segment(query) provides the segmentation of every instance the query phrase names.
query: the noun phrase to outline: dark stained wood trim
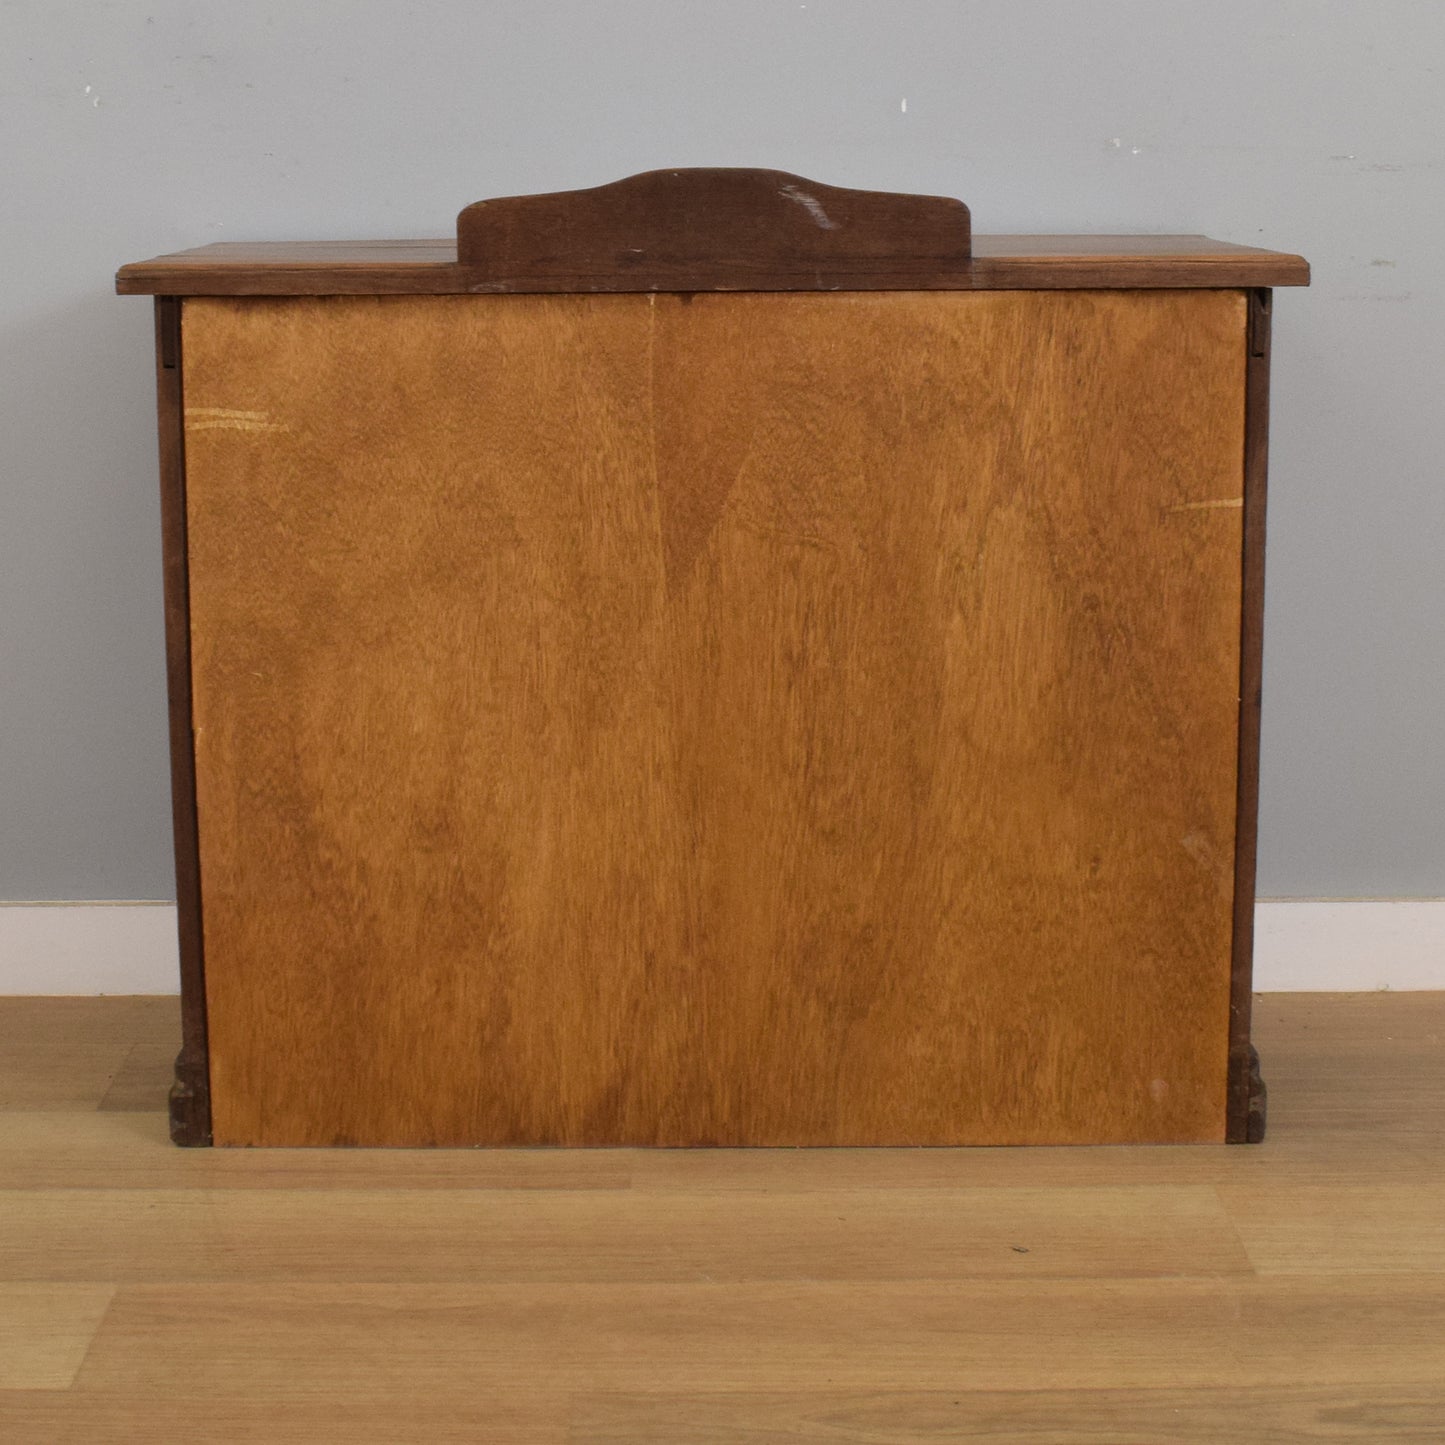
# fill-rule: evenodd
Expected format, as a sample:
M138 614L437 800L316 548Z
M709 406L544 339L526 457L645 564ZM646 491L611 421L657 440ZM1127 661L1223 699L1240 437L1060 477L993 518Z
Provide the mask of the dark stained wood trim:
M600 269L593 273L526 277L458 263L452 240L328 242L218 243L121 267L115 283L120 294L220 295L437 294L612 292L659 290L931 290L1244 288L1309 284L1309 266L1300 256L1234 245L1199 236L974 236L971 259L954 263L914 264L903 275L883 261L850 267L833 261L820 289L816 275L782 267L771 278L748 272L726 257L693 262L686 286L674 276L667 284L638 272Z
M1266 288L1250 292L1247 337L1239 725L1227 1133L1229 1143L1261 1142L1265 1127L1265 1089L1259 1073L1258 1055L1250 1043L1259 790L1259 771L1271 321L1272 295Z
M867 276L905 287L911 277L958 269L970 260L970 214L963 202L948 198L838 188L785 172L764 169L694 168L649 171L596 188L485 200L463 208L457 220L457 263L471 272L471 289L591 291L603 280L629 291L716 289L836 290L838 277Z
M175 1065L175 1081L170 1094L171 1138L179 1145L209 1145L212 1140L192 719L189 599L185 478L181 300L161 295L155 304L158 412L172 800L182 1004L182 1046Z

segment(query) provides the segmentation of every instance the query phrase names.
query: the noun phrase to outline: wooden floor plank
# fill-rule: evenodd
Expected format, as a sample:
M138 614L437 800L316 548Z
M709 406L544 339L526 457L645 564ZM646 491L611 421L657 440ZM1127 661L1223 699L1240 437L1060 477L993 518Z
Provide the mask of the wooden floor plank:
M631 1183L632 1152L528 1149L484 1150L273 1150L176 1149L169 1141L166 1117L162 1113L91 1112L0 1113L0 1188L21 1189L245 1190L506 1189L620 1189Z
M569 1441L581 1445L738 1445L785 1441L821 1445L935 1445L966 1440L972 1445L1051 1445L1059 1441L1111 1445L1217 1445L1230 1441L1258 1441L1281 1445L1366 1439L1391 1445L1438 1445L1445 1413L1445 1386L1404 1389L1323 1386L1302 1388L1012 1391L932 1391L713 1392L677 1395L599 1393L578 1398L570 1413Z
M127 1390L0 1392L0 1439L56 1445L95 1445L99 1441L185 1441L187 1445L230 1445L253 1439L271 1445L313 1445L319 1441L345 1441L349 1445L474 1445L483 1440L515 1445L902 1445L1056 1445L1062 1441L1094 1445L1219 1445L1223 1441L1256 1440L1273 1445L1314 1445L1365 1440L1381 1445L1439 1445L1445 1386L1334 1386L1132 1390L914 1391L837 1388L806 1391L712 1390L679 1394L594 1391L507 1403L492 1396L427 1395L399 1390L283 1403L241 1398L164 1397Z
M1212 1189L1182 1186L1149 1187L836 1192L823 1199L810 1194L651 1194L626 1192L330 1191L19 1191L1 1194L0 1278L112 1278L123 1281L584 1282L1098 1278L1248 1274L1251 1267Z
M126 1055L99 1104L101 1110L120 1112L160 1112L166 1110L177 1049L168 1029L163 1038L144 1037L135 1042Z
M663 1193L782 1191L831 1193L835 1191L905 1189L1061 1188L1236 1185L1246 1191L1278 1181L1301 1185L1318 1180L1339 1182L1342 1168L1361 1183L1386 1177L1411 1178L1432 1159L1445 1159L1445 1145L1438 1150L1402 1144L1397 1138L1334 1135L1326 1139L1307 1131L1283 1129L1261 1149L1188 1146L1006 1149L838 1150L640 1151L632 1161L633 1188Z
M179 1006L177 998L134 997L78 998L0 997L0 1110L42 1110L98 1107L139 1040L173 1039L172 1058L179 1041Z
M1327 1384L1436 1386L1445 1375L1445 1290L1437 1277L1334 1277L1213 1280L712 1284L353 1285L243 1284L121 1287L81 1371L77 1387L288 1399L364 1392L385 1378L410 1391L465 1397L482 1390L507 1400L604 1388L623 1391L891 1389L977 1390Z
M157 1104L168 1083L174 1000L0 1000L0 1433L22 1445L165 1440L370 1445L497 1440L519 1445L731 1445L735 1442L983 1442L987 1445L1203 1445L1221 1440L1430 1442L1445 1436L1445 994L1261 997L1256 1028L1271 1093L1270 1138L1259 1148L635 1151L175 1150Z
M1263 1196L1248 1188L1234 1187L1219 1190L1253 1264L1261 1273L1401 1273L1445 1272L1445 1165L1444 1161L1429 1170L1435 1177L1428 1182L1360 1184L1349 1182L1276 1187Z
M171 1397L136 1390L44 1392L0 1391L0 1439L11 1445L203 1445L316 1445L320 1442L343 1442L347 1445L560 1445L567 1445L566 1400L533 1398L510 1402L490 1396L426 1395L408 1391L403 1381L389 1392L374 1382L371 1392L343 1397L328 1393L311 1400L213 1399L183 1391Z
M0 1390L63 1390L71 1384L115 1292L112 1285L88 1282L60 1283L47 1281L31 1283L0 1282Z

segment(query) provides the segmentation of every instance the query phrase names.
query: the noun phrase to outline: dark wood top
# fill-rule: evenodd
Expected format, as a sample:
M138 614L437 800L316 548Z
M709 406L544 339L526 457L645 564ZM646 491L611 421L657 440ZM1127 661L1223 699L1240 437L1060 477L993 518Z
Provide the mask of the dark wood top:
M972 235L968 208L954 199L839 189L773 170L659 170L587 190L489 200L466 207L458 218L458 240L255 243L220 243L127 265L116 276L120 294L221 295L422 294L735 290L917 290L1264 287L1309 284L1309 265L1299 256L1188 236Z
M668 289L619 284L548 286L476 282L469 270L457 264L454 240L218 243L123 266L116 276L119 294L225 295L462 294L470 292ZM972 261L926 276L911 277L902 288L873 277L842 278L831 289L919 289L1181 288L1303 286L1309 283L1309 265L1301 256L1219 242L1202 236L974 235ZM721 286L677 289L794 289L790 287Z

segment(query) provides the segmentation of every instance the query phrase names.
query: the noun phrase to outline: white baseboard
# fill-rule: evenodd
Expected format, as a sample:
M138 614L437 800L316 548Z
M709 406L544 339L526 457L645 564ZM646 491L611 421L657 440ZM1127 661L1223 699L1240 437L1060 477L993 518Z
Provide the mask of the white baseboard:
M176 994L179 990L179 977L176 906L169 903L0 903L0 995L79 995Z
M1255 988L1262 992L1312 991L1445 990L1445 899L1432 900L1265 900L1256 911ZM0 995L174 994L178 991L176 911L172 903L0 903Z
M1445 990L1445 899L1290 900L1261 900L1255 914L1254 988L1261 992L1320 991Z

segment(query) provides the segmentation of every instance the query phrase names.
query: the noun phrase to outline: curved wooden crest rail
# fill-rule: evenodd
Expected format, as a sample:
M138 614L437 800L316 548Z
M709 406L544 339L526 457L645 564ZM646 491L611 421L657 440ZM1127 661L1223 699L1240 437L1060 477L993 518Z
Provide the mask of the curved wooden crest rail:
M1238 326L1238 414L1231 413L1229 386L1222 382L1217 419L1201 416L1195 446L1207 450L1239 429L1241 499L1190 498L1164 502L1162 515L1200 526L1213 516L1237 530L1237 626L1238 724L1232 781L1234 824L1228 868L1232 915L1228 989L1229 1010L1227 1088L1219 1134L1236 1143L1263 1137L1263 1090L1248 1039L1257 793L1260 646L1262 619L1265 472L1268 389L1270 286L1308 284L1308 268L1299 257L1191 237L1026 237L972 236L968 207L955 200L852 190L823 185L784 172L763 170L663 170L587 190L482 201L460 212L456 241L219 244L126 266L117 275L119 292L157 296L157 343L173 789L181 945L184 1040L172 1102L173 1137L181 1144L205 1144L212 1139L212 1091L217 1085L207 1028L205 856L221 875L229 860L216 822L212 854L201 843L206 830L204 798L198 822L197 787L197 706L216 708L217 679L236 663L233 656L216 672L215 652L231 645L212 631L227 614L211 574L238 547L276 545L263 529L243 536L255 515L237 513L235 546L218 551L216 484L227 473L228 446L272 447L246 455L270 456L290 485L311 486L305 462L286 450L302 423L276 410L256 400L267 389L261 376L246 396L226 390L223 358L233 344L239 356L257 340L240 303L218 298L295 298L297 330L287 333L291 346L317 345L319 318L346 315L374 349L382 333L367 330L357 313L339 311L349 297L476 297L475 305L510 304L505 297L529 298L540 326L551 326L569 297L598 296L590 305L630 306L628 294L654 293L661 304L672 293L680 293L648 320L649 334L677 338L675 345L731 344L717 313L704 306L678 310L690 293L735 292L757 355L746 358L785 387L800 363L775 349L786 344L769 339L794 327L827 327L826 315L801 308L833 304L824 299L804 300L807 292L1125 293L1112 302L1056 303L1066 310L1048 313L1047 325L1058 330L1060 358L1094 344L1087 329L1096 312L1107 335L1127 345L1129 336L1151 339L1178 332L1186 311L1158 312L1145 293L1203 291L1217 297L1199 311L1203 333ZM858 323L857 355L877 356L898 345L900 319L922 334L940 316L935 341L953 347L968 341L1004 351L1028 344L1024 328L1041 325L1040 301L1000 296L989 311L959 310L958 303L940 299L941 313L922 309L924 302L899 295L894 302L876 298L876 319ZM708 499L713 483L689 460L730 442L703 429L692 442L667 453L681 470L666 505L676 509L672 522L663 516L663 586L688 585L724 503ZM705 1128L656 1131L656 1142L881 1142L869 1136L854 1138L845 1129L827 1138L793 1140L783 1125L770 1125L767 1139L755 1140L729 1130L714 1110ZM365 1142L537 1142L546 1132L538 1125L492 1123L481 1140L465 1139L455 1129L419 1125L415 1138L359 1139ZM605 1106L598 1103L600 1124L589 1134L586 1127L559 1131L573 1142L649 1142L635 1122L611 1133ZM1175 867L1219 868L1203 835L1183 839L1190 863L1162 865L1164 885L1177 878L1186 889L1195 886ZM717 398L734 382L725 363L700 362L697 398ZM1115 400L1106 377L1100 392L1082 375L1066 382L1080 407L1136 404ZM313 1136L298 1126L267 1142L340 1142L354 1135L333 1121ZM886 388L893 373L867 369L874 362L863 362L855 409ZM1121 1095L1120 1106L1133 1120L1110 1137L1148 1137L1147 1103L1127 1103ZM903 395L918 395L919 378L931 374L905 357L894 366ZM1066 425L1046 400L1028 423L1044 438ZM1144 357L1143 388L1176 384L1167 367L1156 368ZM1128 644L1107 635L1109 624L1096 597L1090 627L1103 629L1101 646L1115 649ZM182 309L194 306L197 331L183 352ZM436 313L439 345L454 346L447 328L459 313ZM828 528L840 524L824 519L808 525L822 528L808 545L834 547ZM757 513L782 505L777 496L761 492L748 505ZM1008 1132L991 1125L976 1132L979 1139L998 1143ZM1140 537L1164 536L1148 518L1135 521ZM631 312L613 310L607 323L627 331ZM950 1142L935 1130L925 1139L909 1139L905 1127L896 1142ZM1133 416L1128 425L1160 426L1153 411ZM662 386L674 384L670 373L652 381L654 408ZM1179 384L1199 371L1196 357L1177 373ZM187 498L188 465L195 473L200 492ZM746 294L770 292L800 293L795 301ZM197 545L204 560L204 576L191 575ZM1221 544L1200 532L1200 556ZM900 432L897 445L901 456L917 432ZM213 817L221 818L215 777L211 778ZM998 492L988 505L1008 510L1007 492ZM919 452L908 466L938 465ZM187 415L195 458L187 462ZM1075 446L1088 449L1087 432L1080 431ZM1094 525L1079 516L1068 525L1084 528ZM787 1110L781 1103L770 1117L783 1120ZM871 522L875 534L888 524L880 517ZM670 354L690 366L686 349ZM901 644L900 660L910 666L908 649ZM568 311L565 326L574 327L578 317ZM1168 467L1186 466L1182 452ZM1127 465L1147 466L1147 459L1133 458ZM384 404L385 388L370 405ZM764 394L747 392L756 406ZM768 625L789 625L774 615ZM828 423L824 405L818 425ZM230 1142L245 1142L234 1130Z
M935 290L1266 287L1308 284L1309 266L1299 256L1226 243L1195 235L972 235L968 208L960 200L841 189L779 171L700 169L650 172L595 189L485 201L462 210L456 238L394 241L222 242L121 267L116 279L119 293L162 295L273 295L424 294L700 290Z

